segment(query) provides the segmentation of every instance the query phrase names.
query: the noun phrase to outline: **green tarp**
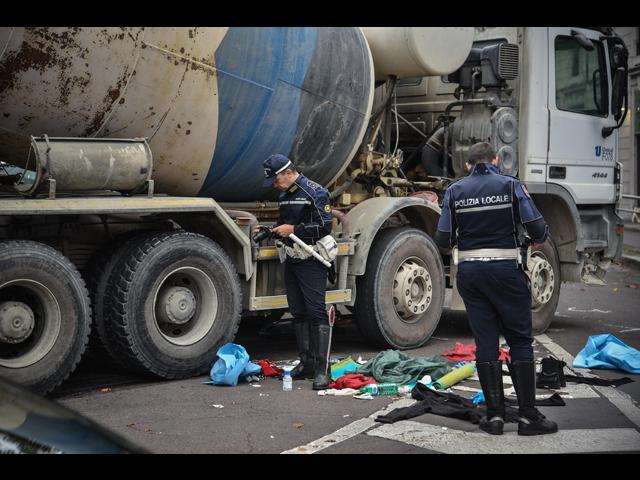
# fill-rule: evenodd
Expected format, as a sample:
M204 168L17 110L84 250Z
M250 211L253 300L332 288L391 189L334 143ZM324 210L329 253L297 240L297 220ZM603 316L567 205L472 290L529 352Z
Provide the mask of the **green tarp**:
M452 370L447 362L439 356L429 357L411 357L399 351L393 350L387 350L380 353L356 370L356 373L365 375L372 378L381 383L395 383L399 385L414 384L425 375L430 375L433 379L437 379L448 373Z

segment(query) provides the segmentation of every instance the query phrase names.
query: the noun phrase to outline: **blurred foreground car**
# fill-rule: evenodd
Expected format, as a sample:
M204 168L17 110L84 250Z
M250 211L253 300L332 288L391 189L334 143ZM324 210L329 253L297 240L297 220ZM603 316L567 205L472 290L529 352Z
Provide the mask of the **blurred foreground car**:
M14 384L0 378L0 454L37 453L49 454L56 453L92 453L96 454L135 453L149 453L142 448L71 410Z

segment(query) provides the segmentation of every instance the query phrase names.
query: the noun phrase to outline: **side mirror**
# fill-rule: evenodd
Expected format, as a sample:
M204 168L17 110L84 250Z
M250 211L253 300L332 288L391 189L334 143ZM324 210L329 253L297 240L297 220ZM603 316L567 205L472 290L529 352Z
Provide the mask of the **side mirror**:
M612 69L616 69L619 67L626 67L628 60L628 51L624 45L619 43L617 43L611 46L610 53L610 61Z
M612 134L614 130L621 127L628 112L628 51L622 40L616 36L611 37L606 37L606 41L611 42L609 52L612 75L611 111L616 122L615 126L606 126L602 128L602 135L605 138Z
M583 34L577 31L571 29L571 33L581 47L588 51L592 51L595 48L593 43Z
M619 121L622 114L622 109L625 97L627 93L626 91L627 87L627 74L624 67L621 66L616 68L613 78L612 85L612 113L617 123Z

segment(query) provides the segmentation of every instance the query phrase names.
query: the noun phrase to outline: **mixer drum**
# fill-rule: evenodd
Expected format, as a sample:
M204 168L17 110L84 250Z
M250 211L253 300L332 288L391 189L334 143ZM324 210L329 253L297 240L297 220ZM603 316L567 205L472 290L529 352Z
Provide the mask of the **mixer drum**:
M344 170L362 141L373 102L374 74L369 46L359 28L273 27L232 27L124 28L76 27L34 28L0 27L0 123L0 160L17 165L27 160L31 136L79 137L147 138L154 156L153 176L157 193L209 196L221 201L248 201L274 198L276 192L262 187L263 161L273 153L286 154L312 179L327 186Z

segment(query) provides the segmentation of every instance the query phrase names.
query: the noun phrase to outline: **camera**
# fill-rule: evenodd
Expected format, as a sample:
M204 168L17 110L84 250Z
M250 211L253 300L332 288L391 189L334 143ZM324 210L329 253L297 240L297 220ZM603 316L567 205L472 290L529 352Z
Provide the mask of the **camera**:
M259 243L272 237L272 233L270 228L265 226L261 226L259 227L260 231L258 233L253 236L253 240L255 243Z

